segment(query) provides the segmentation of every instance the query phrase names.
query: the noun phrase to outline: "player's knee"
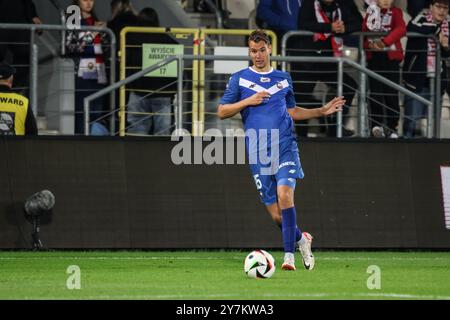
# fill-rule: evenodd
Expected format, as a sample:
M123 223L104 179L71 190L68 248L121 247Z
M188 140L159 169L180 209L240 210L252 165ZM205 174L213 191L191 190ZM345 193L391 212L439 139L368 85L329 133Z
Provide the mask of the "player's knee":
M292 193L288 191L279 191L278 194L278 201L282 209L290 208L294 206L294 201Z

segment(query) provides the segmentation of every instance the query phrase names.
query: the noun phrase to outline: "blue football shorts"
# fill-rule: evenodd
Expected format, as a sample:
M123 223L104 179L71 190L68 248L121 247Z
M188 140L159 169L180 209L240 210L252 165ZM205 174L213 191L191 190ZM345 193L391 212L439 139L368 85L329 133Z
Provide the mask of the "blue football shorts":
M270 165L250 164L250 168L258 191L262 202L266 205L270 205L277 202L277 186L285 185L295 189L296 179L304 179L304 173L301 165L297 143L296 141L281 144L279 150L278 168L271 173L275 174L263 174L264 172L260 169L270 167Z

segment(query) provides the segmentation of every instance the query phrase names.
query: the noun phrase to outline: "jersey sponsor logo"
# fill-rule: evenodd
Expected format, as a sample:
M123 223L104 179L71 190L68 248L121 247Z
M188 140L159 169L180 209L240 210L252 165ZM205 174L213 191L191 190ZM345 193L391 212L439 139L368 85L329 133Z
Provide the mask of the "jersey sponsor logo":
M0 112L0 135L14 135L15 132L14 129L15 113L11 112Z
M20 99L14 99L10 97L8 97L2 96L4 97L0 97L0 103L7 104L13 104L17 105L22 106L24 105L24 101Z
M280 169L286 166L294 166L296 165L295 162L291 161L287 162L285 162L281 164L280 163L279 169Z

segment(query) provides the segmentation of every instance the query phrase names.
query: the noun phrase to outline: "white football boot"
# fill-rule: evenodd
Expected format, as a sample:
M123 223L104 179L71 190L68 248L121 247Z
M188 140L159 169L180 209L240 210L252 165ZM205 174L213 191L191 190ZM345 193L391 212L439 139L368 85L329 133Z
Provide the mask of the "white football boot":
M295 259L294 254L290 253L285 253L284 260L283 265L282 263L281 269L284 270L294 271L296 270L295 263Z
M300 241L298 242L299 246L299 250L301 254L304 267L308 270L312 270L313 269L315 264L315 260L311 250L311 246L313 237L308 233L304 231L302 235L306 241L302 241L303 244L300 243Z

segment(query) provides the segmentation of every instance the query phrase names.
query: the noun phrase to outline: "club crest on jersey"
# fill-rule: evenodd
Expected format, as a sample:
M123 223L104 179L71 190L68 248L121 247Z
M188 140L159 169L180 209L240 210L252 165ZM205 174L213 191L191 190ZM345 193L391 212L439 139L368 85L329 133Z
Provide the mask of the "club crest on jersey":
M283 89L283 84L280 82L279 81L276 85L278 89L281 89L279 90Z
M265 83L267 83L271 81L271 79L270 78L262 77L260 78L260 82Z

